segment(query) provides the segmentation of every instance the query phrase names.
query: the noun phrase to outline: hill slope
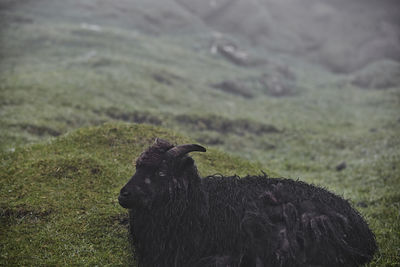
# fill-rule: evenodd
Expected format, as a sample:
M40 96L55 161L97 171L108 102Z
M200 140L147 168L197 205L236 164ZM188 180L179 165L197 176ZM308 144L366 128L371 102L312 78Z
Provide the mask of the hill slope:
M132 161L157 137L164 138L178 144L186 143L190 140L163 129L143 125L127 124L107 124L100 127L82 129L56 139L46 144L33 145L18 149L14 152L1 154L2 163L0 170L2 177L0 181L0 230L1 234L0 247L1 252L0 261L1 265L114 265L127 265L132 261L127 238L127 211L120 207L117 199L120 189L128 180L134 171ZM202 155L193 154L203 175L218 173L235 174L260 173L261 167L211 149Z

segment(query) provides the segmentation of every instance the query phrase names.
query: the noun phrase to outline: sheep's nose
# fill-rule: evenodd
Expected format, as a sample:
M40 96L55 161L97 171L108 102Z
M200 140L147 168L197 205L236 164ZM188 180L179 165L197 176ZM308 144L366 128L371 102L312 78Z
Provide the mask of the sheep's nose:
M129 200L130 192L127 190L122 189L120 192L120 194L118 198L119 203L122 207L127 208L129 208Z
M130 195L129 191L123 189L122 191L121 189L120 196L124 197L128 197Z

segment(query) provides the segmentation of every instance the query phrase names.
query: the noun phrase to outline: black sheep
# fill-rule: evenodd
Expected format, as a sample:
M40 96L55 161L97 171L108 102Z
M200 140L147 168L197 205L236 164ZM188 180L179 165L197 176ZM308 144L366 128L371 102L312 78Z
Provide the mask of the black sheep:
M130 233L138 266L148 267L231 266L357 266L370 262L377 248L374 235L358 212L352 208L346 200L323 189L300 181L278 178L269 178L265 175L257 176L238 177L210 176L203 178L199 176L193 159L186 154L193 151L205 152L205 148L194 144L175 146L166 141L157 139L155 143L139 156L136 163L136 172L127 184L120 191L119 202L122 207L130 209Z

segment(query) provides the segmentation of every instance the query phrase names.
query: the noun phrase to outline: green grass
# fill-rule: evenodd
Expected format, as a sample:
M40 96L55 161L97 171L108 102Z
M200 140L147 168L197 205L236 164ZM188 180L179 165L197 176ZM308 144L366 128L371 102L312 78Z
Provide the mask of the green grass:
M258 51L257 58L268 59L269 64L248 68L236 66L220 56L208 53L212 36L203 25L198 25L198 32L189 33L159 34L152 27L146 35L142 31L146 25L138 16L130 17L110 2L111 8L94 8L92 0L85 0L78 5L73 1L26 1L18 7L0 10L2 26L0 44L0 124L1 176L0 180L1 236L0 265L126 265L131 261L126 229L126 213L116 202L118 191L134 170L130 162L157 136L170 139L178 143L191 141L200 143L211 149L208 153L194 156L203 175L219 172L225 174L254 174L266 169L273 173L323 186L348 199L366 218L377 237L380 250L371 266L397 266L400 262L400 84L385 90L363 89L351 85L352 76L340 76L322 70L317 66L292 58ZM259 79L265 74L280 75L276 70L280 65L286 66L295 74L294 93L283 97L272 97ZM212 85L224 81L239 81L252 94L249 98L215 89ZM127 8L136 14L154 12L149 7L130 4ZM99 24L102 31L94 31L83 27L82 23ZM368 73L380 70L377 64L369 66ZM347 167L339 172L335 167L344 161ZM154 124L156 128L131 123ZM104 9L118 15L104 14Z
M2 164L0 170L2 174L0 185L0 211L1 219L0 230L2 237L0 244L0 265L107 265L127 265L132 263L128 241L127 211L119 206L117 199L120 189L134 172L133 160L158 137L164 138L179 144L192 141L165 129L135 124L105 124L104 126L81 129L47 143L28 146L1 155ZM207 175L215 173L239 174L243 175L254 170L261 170L261 166L211 149L206 154L194 155L202 175ZM262 169L271 175L270 170Z

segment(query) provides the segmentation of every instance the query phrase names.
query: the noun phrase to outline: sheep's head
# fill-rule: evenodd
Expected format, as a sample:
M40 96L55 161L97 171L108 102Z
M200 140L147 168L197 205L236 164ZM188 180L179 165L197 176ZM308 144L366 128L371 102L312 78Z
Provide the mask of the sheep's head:
M171 193L178 188L187 189L189 183L193 182L193 174L196 170L193 159L186 155L190 152L196 151L205 152L205 148L199 145L193 144L189 144L174 146L167 141L157 138L154 144L140 155L136 162L136 171L126 185L121 189L119 197L119 202L122 207L130 209L136 207L149 207L154 200L158 197L162 197Z

